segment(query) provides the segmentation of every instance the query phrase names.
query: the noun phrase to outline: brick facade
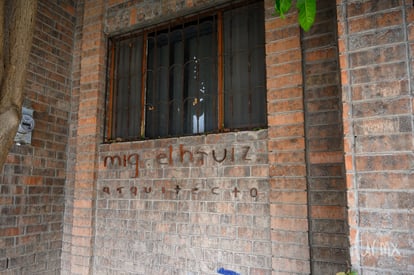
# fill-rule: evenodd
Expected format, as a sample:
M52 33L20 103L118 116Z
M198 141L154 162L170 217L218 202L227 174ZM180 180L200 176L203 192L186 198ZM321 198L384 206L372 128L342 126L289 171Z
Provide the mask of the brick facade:
M348 230L346 220L346 189L344 169L343 146L343 136L341 116L341 96L336 27L336 7L334 1L323 1L318 3L317 20L311 30L303 35L302 42L303 47L304 85L305 119L306 153L308 188L311 255L311 266L313 274L331 274L333 270L346 270L346 264L349 259L348 242L347 238Z
M239 271L244 274L270 274L272 263L271 254L269 205L268 201L267 130L257 132L190 137L141 142L136 144L116 144L100 146L100 170L97 191L97 220L94 252L95 260L94 270L96 274L124 272L141 274L156 273L163 274L191 272L205 274L214 274L219 267ZM128 159L125 167L123 159Z
M339 47L341 67L344 134L344 150L346 162L348 209L348 219L350 227L351 263L363 274L409 274L414 271L413 236L414 238L413 199L413 166L414 162L413 147L413 110L412 31L414 10L412 1L337 1Z
M300 31L297 25L296 13L289 14L285 20L273 16L273 7L270 2L266 7L266 51L268 96L269 154L269 184L271 189L269 195L271 207L272 251L273 260L272 264L274 273L279 274L310 274L310 259L308 233L308 221L306 168L305 151L303 93L303 75L302 71Z
M26 90L25 106L34 109L36 125L32 145L13 146L0 177L0 274L216 274L220 267L246 275L269 274L334 274L351 266L361 274L410 274L414 272L414 262L413 95L414 8L411 0L319 0L315 26L306 34L299 29L294 8L284 20L274 15L272 0L265 0L266 62L268 129L124 143L103 144L105 106L107 38L111 35L123 33L208 9L227 0L213 1L197 0L177 1L93 0L64 1L40 0Z
M13 146L0 176L0 274L57 274L61 267L62 233L67 159L68 128L71 111L71 72L74 37L75 15L75 5L72 0L57 1L39 1L33 44L25 89L26 95L23 105L34 110L35 128L33 132L31 145Z

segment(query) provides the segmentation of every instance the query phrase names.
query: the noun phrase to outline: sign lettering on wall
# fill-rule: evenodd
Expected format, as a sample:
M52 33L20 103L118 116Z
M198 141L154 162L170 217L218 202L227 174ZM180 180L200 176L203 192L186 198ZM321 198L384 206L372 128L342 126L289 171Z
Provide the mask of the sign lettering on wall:
M151 159L155 164L161 167L188 164L192 164L202 166L208 163L213 163L220 164L225 162L230 164L245 163L253 160L251 153L251 147L242 145L218 149L200 149L188 150L182 143L175 147L171 145L161 151L154 153ZM158 187L157 191L154 187L142 186L117 186L113 187L105 186L101 189L104 194L111 195L115 195L128 194L136 197L139 193L148 194L159 192L163 194L167 192L172 192L178 195L184 191L190 192L192 194L197 194L202 190L198 187L194 187L186 190L185 191L183 185L178 184L168 189L165 187ZM135 153L129 153L109 155L103 157L103 166L108 169L134 169L131 178L140 178L140 167L144 166L143 162L148 161L148 156L145 160L141 158L140 154ZM243 192L247 195L253 198L258 198L258 189L254 187L246 190L242 190L237 187L226 190L214 185L204 190L214 196L222 194L224 192L230 192L235 199Z
M226 148L219 150L213 149L210 153L199 149L193 152L193 151L186 150L181 143L178 150L179 161L181 164L186 163L195 163L201 166L204 165L209 157L216 163L221 163L227 160L231 162L246 161L250 161L250 146L245 146ZM131 178L138 178L140 175L140 155L136 153L131 154L109 155L104 157L103 161L106 168L111 167L115 168L118 167L130 167L134 168L134 174ZM154 158L158 165L166 165L173 166L175 162L173 157L174 151L174 147L170 145L167 152L159 152Z
M111 188L107 186L102 187L102 192L109 195L116 194L126 194L128 193L133 196L137 196L140 192L149 194L155 192L152 187L147 187L145 186L140 188L136 186L133 186L128 189L122 186L115 187ZM158 191L164 194L168 191L173 191L177 196L184 189L180 185L176 185L173 189L169 190L162 186ZM247 190L250 197L254 198L258 198L258 189L254 187ZM216 186L209 189L210 193L214 195L220 195L221 193L220 187ZM231 192L236 199L242 191L240 188L234 187ZM196 187L190 189L192 194L196 194L201 190Z

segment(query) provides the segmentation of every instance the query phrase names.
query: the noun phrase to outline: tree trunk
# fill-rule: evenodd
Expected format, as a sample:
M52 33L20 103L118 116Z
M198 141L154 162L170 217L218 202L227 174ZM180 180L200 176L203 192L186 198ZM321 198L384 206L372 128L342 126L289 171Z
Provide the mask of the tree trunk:
M0 0L0 171L1 171L13 142L15 136L21 119L21 115L26 72L29 59L33 36L35 16L37 9L37 0Z

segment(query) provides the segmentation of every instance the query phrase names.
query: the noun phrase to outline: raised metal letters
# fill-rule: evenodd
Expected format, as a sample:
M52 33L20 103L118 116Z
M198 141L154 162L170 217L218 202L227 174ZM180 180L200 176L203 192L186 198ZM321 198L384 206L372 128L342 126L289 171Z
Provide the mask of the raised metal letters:
M222 163L226 160L233 163L237 161L251 161L249 154L251 147L249 146L235 147L237 148L231 147L229 152L228 148L224 148L221 154L214 148L210 153L200 150L198 150L193 153L192 151L185 149L184 145L180 144L177 152L179 161L182 164L187 163L189 164L193 163L201 165L204 165L206 160L210 154L213 161L217 163ZM105 168L129 167L134 168L134 174L131 178L138 178L140 174L139 167L140 169L140 156L137 152L132 154L114 155L105 156L103 160ZM174 165L174 161L173 157L174 153L174 147L170 145L167 152L160 152L155 157L156 164L160 166L168 165L170 166ZM236 159L236 148L239 152L239 160Z
M250 187L249 192L250 197L255 198L259 197L258 196L258 192L257 188L251 188ZM136 196L137 196L139 192L139 188L135 186L131 186L129 190L131 195ZM215 186L209 189L212 195L219 195L220 193L220 187ZM231 193L233 193L235 198L237 198L239 193L243 192L235 186L231 191ZM171 191L175 192L178 195L183 189L180 185L176 185ZM144 193L149 194L153 192L154 191L152 187L146 187L146 186L142 188L142 189ZM102 188L102 192L108 195L111 195L110 188L111 187L105 186ZM123 186L119 186L113 189L119 194L123 194L122 191L124 188ZM200 190L199 188L195 187L190 189L191 193L193 194L197 194ZM163 194L167 192L165 187L161 187L161 191Z

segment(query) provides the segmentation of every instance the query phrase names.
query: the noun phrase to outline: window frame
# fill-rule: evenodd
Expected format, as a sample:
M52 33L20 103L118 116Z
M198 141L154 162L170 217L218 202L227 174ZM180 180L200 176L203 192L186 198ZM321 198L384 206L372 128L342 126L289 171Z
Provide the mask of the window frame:
M243 128L225 128L225 109L224 79L225 75L224 70L224 24L223 15L226 11L254 3L263 2L259 0L249 0L225 5L218 6L207 11L177 18L172 20L147 27L125 34L113 36L108 38L107 77L107 88L105 102L104 142L108 143L115 142L144 140L151 139L168 138L171 136L153 137L145 137L146 119L147 69L148 47L148 34L158 31L167 29L172 26L177 26L186 24L208 16L215 16L217 24L217 85L217 128L211 131L200 133L181 134L173 137L204 135L212 133L218 133L247 130L254 130L267 128L267 110L264 111L265 120L262 126L258 127L254 126ZM113 137L114 127L114 101L116 100L114 84L115 85L117 69L115 64L116 56L116 46L123 40L130 39L142 35L141 70L141 99L139 136L130 138L126 137ZM266 108L267 97L266 88L266 78L264 82L265 88L264 100ZM264 74L266 74L266 61L264 58Z

